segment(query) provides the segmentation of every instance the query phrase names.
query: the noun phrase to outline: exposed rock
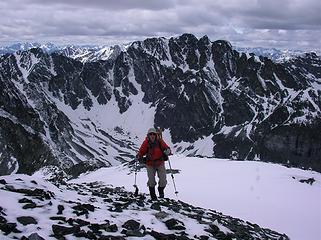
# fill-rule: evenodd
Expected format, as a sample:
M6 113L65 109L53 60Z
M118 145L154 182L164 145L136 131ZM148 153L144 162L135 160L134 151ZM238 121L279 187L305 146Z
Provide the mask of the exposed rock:
M5 223L7 223L6 217L5 219L3 216L0 216L0 224Z
M28 236L28 240L45 240L45 239L41 237L41 236L36 233L32 233L32 234Z
M7 235L13 232L14 233L19 233L22 232L17 229L17 227L16 229L17 225L16 223L9 223L5 222L7 223L0 223L0 229L3 233L4 232L5 235Z
M25 209L33 209L37 207L37 205L33 202L31 203L29 203L23 206L22 208Z
M263 229L256 224L245 222L239 219L233 218L211 210L199 208L180 201L176 201L172 199L159 199L158 202L150 202L146 196L140 196L134 197L132 192L127 192L122 188L114 188L106 187L97 183L85 184L72 184L68 183L60 188L61 191L68 191L71 197L70 191L74 191L75 196L75 200L66 200L61 192L55 197L41 205L42 209L42 220L47 216L51 221L58 221L50 227L52 227L53 236L50 232L44 238L54 237L58 239L76 238L97 239L123 239L129 237L139 237L143 238L147 235L151 235L156 239L179 239L183 240L194 239L255 239L288 240L287 236L268 229ZM5 235L11 234L11 238L30 240L16 228L17 224L7 222L6 215L15 216L16 211L11 212L7 209L0 208L0 239L2 234ZM107 210L115 205L127 208L125 213L134 215L139 211L143 211L151 218L151 222L144 221L144 226L139 221L132 219L125 221L119 218L119 213ZM75 215L80 212L92 213L86 215L86 220L79 218L67 218L61 215L57 216L48 215L56 211L58 205L64 206L68 213L75 210ZM20 183L9 185L8 189L3 187L2 191L15 191L18 199L23 203L32 204L28 198L23 198L27 189L17 192L15 186L27 185L22 179ZM191 221L195 224L200 223L199 235L190 236L188 231L186 231L185 222ZM34 228L43 228L42 224L37 222L33 217L17 217L17 222L24 224L35 224ZM165 234L154 230L155 223L165 223L168 229ZM89 196L83 199L96 202L99 208L85 202L81 202L82 197L79 193L80 188L82 194ZM154 204L161 206L162 211L155 211L151 210ZM40 187L46 192L47 187L44 187L41 183ZM95 193L95 198L89 197ZM104 208L99 204L103 202ZM97 214L90 212L96 210ZM108 198L111 201L103 201ZM113 236L108 235L109 231ZM111 222L116 220L116 224ZM222 232L222 228L227 231ZM52 204L47 203L52 201Z
M64 207L63 205L59 205L57 206L58 210L57 215L61 215L63 213Z
M38 223L35 218L28 216L20 216L22 217L18 217L17 220L17 221L23 225L36 224Z
M128 230L138 230L140 226L140 223L132 219L127 221L121 226L124 228Z
M66 222L66 217L60 216L51 216L53 217L48 218L52 220Z
M52 192L43 190L44 189L32 189L34 190L28 189L16 189L12 186L8 186L7 184L6 189L13 192L22 193L26 195L27 196L37 197L40 200L46 199L49 200L55 195Z
M180 221L173 218L172 219L165 221L165 223L168 229L171 230L184 230L186 229L183 222Z
M21 203L31 203L35 204L33 201L27 198L22 198L21 200L20 198L18 202Z
M0 184L4 184L3 185L7 184L7 183L4 179L0 179Z
M156 210L161 211L161 207L160 204L156 203L154 203L151 205L151 209L152 209Z
M159 219L164 219L168 217L170 215L168 213L161 211L156 213L155 212L155 217Z
M52 230L55 236L60 237L64 236L65 235L73 234L79 232L80 230L79 226L67 227L59 225L52 225Z
M315 179L313 178L309 178L307 179L303 179L299 180L299 182L304 183L306 183L312 185L315 181Z

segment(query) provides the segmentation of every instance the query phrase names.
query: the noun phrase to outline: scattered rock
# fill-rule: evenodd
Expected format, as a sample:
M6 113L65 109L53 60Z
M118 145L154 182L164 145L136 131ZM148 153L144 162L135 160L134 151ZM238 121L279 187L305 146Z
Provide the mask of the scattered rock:
M31 203L29 203L23 206L22 208L25 209L33 209L37 207L37 205L33 202Z
M30 216L20 216L22 217L18 217L17 220L17 221L23 225L36 224L38 223L35 218L34 218Z
M74 210L79 211L87 211L87 212L89 211L94 212L95 208L93 205L89 204L79 204L76 206L72 207Z
M20 233L21 231L20 232L17 228L16 230L17 224L15 223L0 223L0 229L3 233L4 232L5 235L7 235L13 232L16 233Z
M85 238L89 239L89 236L86 231L82 230L79 231L73 234L75 237L80 238Z
M46 191L42 189L33 189L35 190L27 189L16 189L12 186L8 185L6 185L6 190L8 191L20 193L25 194L27 196L37 197L37 198L41 200L45 199L50 200L53 196L54 198L54 193L50 192L51 191Z
M18 202L21 203L35 203L33 201L27 198L22 198L21 200L20 198Z
M66 222L66 218L62 216L53 216L49 218L51 219L49 220L59 221Z
M4 179L0 179L0 184L6 185L7 183Z
M61 215L62 214L64 209L65 209L63 205L58 205L57 209L58 207L58 210L57 215Z
M165 224L169 230L184 230L186 229L183 222L180 221L173 218L171 219L166 221Z
M209 237L205 235L203 235L199 236L199 239L202 240L208 240L209 238Z
M125 229L120 233L124 234L129 237L131 236L134 237L141 237L145 236L145 234L138 230L125 230Z
M7 220L2 216L0 216L0 224L5 223L7 223Z
M160 219L164 219L169 216L169 214L165 212L161 211L159 212L158 212L154 214L156 218Z
M86 226L90 224L90 222L80 219L74 219L76 220L72 220L80 226Z
M155 238L157 240L174 240L179 239L178 236L177 236L174 234L167 234L161 233L153 230L150 232L148 232L148 234Z
M75 234L80 231L80 227L79 226L67 227L59 225L52 225L52 230L55 236L60 237L65 235L74 234Z
M117 232L118 230L118 228L116 224L113 224L109 226L108 227L106 230L108 232Z
M178 213L180 210L181 209L180 206L172 204L168 207L169 210L173 210L173 211Z
M303 179L299 180L299 182L304 183L306 183L312 185L315 181L315 179L313 178L309 178L307 179Z
M33 180L30 182L36 185L38 185L36 181L34 180Z
M156 210L161 211L161 209L160 204L156 203L154 203L150 206L152 207L150 208Z
M125 238L121 236L101 236L100 235L99 240L125 240Z
M87 203L83 205L78 198L79 202L71 201L66 201L56 198L50 199L42 204L31 201L32 197L45 199L45 192L50 195L49 191L41 190L16 189L8 184L1 188L31 196L22 198L21 194L19 203L24 204L23 209L31 209L37 207L42 207L46 210L55 211L55 207L51 206L57 206L58 211L57 216L51 216L50 219L56 221L52 226L53 237L60 240L70 238L122 240L131 237L138 237L143 238L148 234L157 239L180 240L197 239L201 240L216 239L220 240L241 239L253 239L256 237L259 239L288 240L288 236L280 234L268 229L262 229L257 225L227 216L225 216L221 213L192 206L183 202L169 199L160 199L159 201L150 203L144 195L135 198L132 193L125 192L122 188L117 189L103 188L96 184L92 184L89 189L84 185L66 185L69 190L79 191L81 189L83 193L90 196L91 193L96 196L93 200L100 202L104 200L106 206L98 211L110 209L115 212L129 209L129 214L132 211L148 211L165 224L172 234L167 234L154 231L153 226L149 226L148 230L138 221L131 219L123 223L121 230L116 224L111 224L112 219L120 217L118 213L109 213L111 219L102 222L100 217L96 219L95 214L87 215L99 208ZM196 219L202 226L202 230L199 235L191 236L185 232L186 228L183 222L178 220L181 216L191 219ZM2 234L18 233L17 224L12 223L8 223L5 217L7 213L0 206L0 239ZM35 218L25 216L17 218L17 222L24 225L33 224L38 224ZM77 216L86 214L87 221L80 218L66 218L63 214L67 208L70 212L70 208ZM232 232L226 234L220 230L220 225ZM43 238L35 233L32 240L43 240ZM114 235L120 231L125 236L117 236L103 235L110 233ZM24 236L19 239L23 240L30 240L30 236L28 237ZM94 222L99 220L99 224ZM157 211L149 211L153 209ZM205 233L203 230L205 225ZM171 217L176 216L176 219Z
M140 223L134 220L129 220L125 222L122 226L124 228L128 230L138 230L140 226Z
M31 233L33 234L29 235L28 240L45 240L45 239L41 237L41 236L36 233Z

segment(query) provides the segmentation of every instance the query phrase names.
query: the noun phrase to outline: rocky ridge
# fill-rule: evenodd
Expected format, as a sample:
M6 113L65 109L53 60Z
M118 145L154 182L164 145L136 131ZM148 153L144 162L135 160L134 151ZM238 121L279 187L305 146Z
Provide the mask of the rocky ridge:
M122 188L102 185L98 182L79 184L64 183L58 187L40 179L36 181L31 177L24 175L11 175L0 179L0 190L2 198L6 200L0 204L0 234L4 238L29 240L34 239L77 239L81 237L85 239L125 239L129 237L141 237L145 239L263 239L289 239L286 235L267 229L262 228L257 225L224 215L215 211L192 206L183 202L165 198L157 201L150 201L148 195L140 194L136 197Z
M206 36L199 39L189 33L175 38L153 38L135 42L110 59L84 63L57 53L48 54L39 48L4 55L0 57L0 148L0 175L14 172L30 174L44 166L54 165L67 171L72 168L78 168L75 172L107 166L130 160L135 154L139 141L133 129L145 133L150 124L139 130L139 126L128 129L134 119L152 118L154 125L162 127L170 133L174 151L190 156L202 156L269 161L321 171L321 138L319 133L321 129L321 58L315 54L307 54L278 64L265 57L236 52L228 41L218 40L213 42ZM206 139L211 143L203 153L202 139ZM146 109L153 109L149 114L141 110L142 106Z

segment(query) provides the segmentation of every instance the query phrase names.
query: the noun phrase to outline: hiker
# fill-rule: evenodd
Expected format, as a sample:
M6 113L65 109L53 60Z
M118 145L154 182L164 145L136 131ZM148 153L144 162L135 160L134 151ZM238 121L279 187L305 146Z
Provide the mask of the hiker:
M148 184L150 194L152 200L156 200L157 198L155 191L156 182L155 178L156 172L159 179L158 186L159 197L164 199L164 189L167 183L166 176L165 161L168 160L168 157L171 153L171 151L167 144L162 140L161 135L155 128L150 128L147 133L147 136L142 144L136 157L136 160L145 164L147 169L148 179L147 186Z

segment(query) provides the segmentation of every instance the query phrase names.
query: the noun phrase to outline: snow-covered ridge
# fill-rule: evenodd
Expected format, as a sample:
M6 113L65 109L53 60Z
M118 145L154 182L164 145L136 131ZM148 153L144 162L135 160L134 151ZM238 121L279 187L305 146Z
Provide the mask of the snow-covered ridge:
M120 51L125 51L131 44L131 43L116 45L113 46L109 45L74 45L70 44L66 45L58 45L51 43L26 42L24 43L18 43L7 46L0 47L0 55L8 53L14 53L18 51L24 51L28 50L32 48L40 48L48 53L58 52L74 59L79 60L83 62L103 60L108 60L111 56L116 55ZM234 47L234 49L241 53L246 53L248 54L253 53L257 56L262 56L267 57L277 62L281 62L289 60L297 56L304 55L306 51L294 49L278 49L274 48L252 47ZM171 66L172 62L170 58L166 59L159 58L166 64ZM315 52L319 56L321 56L321 49L317 49L310 52ZM159 41L168 41L168 40L164 38L159 38ZM151 55L155 56L155 53L150 52ZM166 45L168 46L168 42Z
M92 172L91 176L96 178L87 179L85 183L75 183L69 182L56 186L44 180L36 174L32 176L18 175L5 176L0 178L0 191L1 195L0 212L0 234L3 240L35 234L46 239L58 239L64 236L69 239L88 238L96 238L119 237L116 239L126 239L130 237L140 237L144 239L158 239L162 238L180 239L179 236L184 236L184 239L207 239L223 237L234 239L243 239L245 235L249 238L272 239L279 239L288 240L287 236L265 228L264 229L255 224L225 215L210 209L202 208L168 198L152 202L149 195L141 193L136 197L120 185L112 185L106 182L106 178L97 178ZM106 174L105 177L126 177L128 168L123 165L125 172L114 169ZM99 171L112 170L108 168ZM133 177L133 172L129 175Z
M295 57L304 55L307 51L292 49L279 49L273 48L253 47L255 48L247 47L235 47L234 49L241 53L245 53L248 54L252 53L256 55L257 56L263 56L269 58L274 61L278 62L282 62L287 61ZM309 52L314 52L319 56L321 56L321 49L317 49Z
M288 239L285 234L293 240L307 239L312 240L319 240L321 235L320 228L320 195L321 177L320 173L281 166L276 164L248 161L230 161L222 159L187 158L181 155L174 155L170 159L174 172L180 202L175 201L176 197L169 174L165 193L168 198L154 202L149 201L150 197L147 193L145 170L139 171L137 176L139 191L138 198L133 195L134 166L129 164L108 168L102 168L73 180L54 185L43 179L49 176L40 171L31 176L16 174L0 177L0 192L1 196L0 209L0 237L5 240L37 233L46 239L55 239L64 235L69 239L76 239L81 236L85 237L93 234L97 236L120 236L125 238L130 236L143 237L147 239L155 239L157 233L166 235L170 234L179 235L184 231L189 239L199 239L194 236L206 236L210 239L225 235L239 240L244 239L244 234L262 239ZM128 220L138 227L134 229L126 228ZM282 234L271 231L266 228L272 229Z
M172 155L170 159L172 168L177 172L174 176L179 199L190 204L208 209L214 209L225 214L255 223L263 227L272 229L287 235L293 240L300 240L304 239L315 240L321 239L320 220L321 209L320 202L321 174L313 171L306 171L295 168L290 168L276 164L253 161L233 161L225 159L187 157L182 155ZM92 182L98 179L106 184L111 184L119 186L124 186L126 190L133 191L134 173L126 166L119 166L110 168L103 168L91 173L84 174L77 179L69 181L77 184ZM147 176L146 170L138 171L137 182L140 191L147 194L148 190L146 186ZM168 173L168 184L165 190L165 195L176 200L172 179ZM169 169L168 162L165 167Z
M0 47L0 55L11 53L15 53L18 51L25 51L29 50L33 48L40 48L45 52L50 54L55 52L80 61L83 62L97 61L102 60L107 60L111 58L116 58L121 51L125 51L130 44L113 45L115 46L105 45L56 45L52 43L47 43L43 44L39 43L31 43L25 42L27 43L18 43L8 46Z

